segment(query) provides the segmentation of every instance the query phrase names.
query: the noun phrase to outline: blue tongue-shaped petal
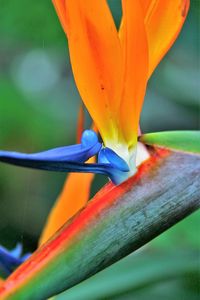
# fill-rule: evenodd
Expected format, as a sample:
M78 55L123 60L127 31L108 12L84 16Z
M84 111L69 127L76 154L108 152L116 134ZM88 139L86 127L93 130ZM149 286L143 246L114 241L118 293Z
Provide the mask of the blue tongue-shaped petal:
M0 246L0 271L4 274L1 274L7 276L11 274L15 268L16 268L27 259L30 255L31 254L25 254L23 257L22 254L22 246L19 242L13 250L10 251L5 248L6 247Z
M109 176L113 183L118 184L119 184L128 178L128 175L130 170L128 164L119 156L111 149L106 147L100 150L98 156L98 163L99 165L106 166L107 174Z
M0 161L3 162L15 165L20 166L37 169L52 171L63 172L74 172L91 173L102 174L106 175L116 184L118 184L125 180L129 171L129 168L126 162L113 151L109 148L102 148L102 144L98 142L98 138L95 132L91 130L87 130L83 132L81 140L81 144L63 147L56 148L38 153L30 154L6 151L0 151ZM99 154L98 164L83 163L91 157L97 154L98 152Z
M85 130L82 136L81 144L74 145L55 148L53 149L37 153L31 154L7 151L0 151L0 161L18 165L24 166L28 165L30 161L34 163L39 163L43 162L47 163L54 162L85 162L91 157L95 155L100 151L101 145L98 141L97 135L94 131L90 130Z

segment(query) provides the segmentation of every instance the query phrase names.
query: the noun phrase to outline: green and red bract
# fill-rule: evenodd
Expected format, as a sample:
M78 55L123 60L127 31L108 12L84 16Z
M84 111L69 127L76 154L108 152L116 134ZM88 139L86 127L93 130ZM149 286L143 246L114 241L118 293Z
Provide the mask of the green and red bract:
M151 158L141 165L136 175L117 187L110 183L97 193L84 209L68 222L63 227L55 236L40 248L6 280L0 289L0 299L38 299L46 299L75 285L122 258L143 245L197 209L200 204L200 155L194 155L155 148L149 148L152 153Z

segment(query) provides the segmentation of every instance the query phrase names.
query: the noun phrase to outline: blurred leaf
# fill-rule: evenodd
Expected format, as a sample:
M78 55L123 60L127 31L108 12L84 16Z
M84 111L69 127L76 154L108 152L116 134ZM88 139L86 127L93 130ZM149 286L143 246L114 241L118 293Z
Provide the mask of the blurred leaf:
M165 94L168 99L173 99L178 102L190 108L198 109L199 103L200 87L198 79L200 75L200 69L197 67L191 67L191 62L184 66L183 64L177 65L169 61L166 65L163 74L162 83L161 88L159 85L158 89L162 89L162 94ZM182 57L183 62L185 57ZM179 59L180 61L180 54L179 55ZM178 59L176 59L176 63L177 61ZM177 55L178 57L178 52Z
M138 290L146 294L147 291L144 289L149 289L160 284L166 283L173 279L182 280L186 277L197 276L198 272L198 252L193 251L189 252L179 251L160 253L158 252L152 253L145 250L131 255L82 283L55 297L55 300L78 300L76 299L87 300L114 299L118 299L117 295L125 295L129 294L137 298ZM184 289L185 293L187 289L185 285ZM124 296L119 299L126 299ZM173 294L172 289L170 294Z
M187 299L194 300L199 300L198 283L198 278L197 276L192 274L188 274L188 277L182 278L177 277L177 279L175 278L166 280L166 281L154 283L154 285L147 287L143 289L139 289L136 291L128 291L119 295L117 295L113 297L105 298L108 300L131 300L135 299L140 300L153 300L151 299L157 300L161 300L159 299L166 300L189 300ZM195 281L196 283L196 290L191 289L188 285L187 279L189 281Z
M50 113L51 107L48 100L46 101L37 101L34 99L33 103L26 98L22 92L13 85L11 85L8 79L0 77L0 136L1 150L2 148L2 144L7 141L7 149L12 148L16 150L19 150L26 152L32 152L62 145L62 144L66 145L72 141L66 138L67 126L63 126L63 123ZM56 115L55 108L54 110L54 115ZM22 149L17 149L16 146ZM67 111L66 113L66 120L67 118ZM58 104L58 101L54 101Z
M177 150L194 153L199 153L200 155L200 131L168 131L164 132L160 132L145 134L140 137L139 140L144 143L148 145L163 147L168 149Z
M157 88L155 89L148 90L146 95L141 117L141 125L143 132L153 132L171 130L185 130L187 127L187 130L196 130L199 126L199 114L197 109L192 109L191 107L185 106L175 101L173 97L168 98L164 92L161 94L157 94ZM157 79L157 85L163 85ZM180 96L177 94L178 98Z
M152 250L159 249L168 249L169 251L174 250L174 252L177 248L177 246L183 249L200 249L199 227L200 225L200 210L198 210L198 211L192 214L192 216L188 217L171 228L169 230L153 240L150 245L152 249Z
M55 42L55 41L64 43L64 35L58 21L54 10L51 1L41 1L37 2L30 0L21 0L19 5L19 0L1 0L0 19L0 35L5 41L9 41L11 43L17 42L19 39L23 39L23 42L28 42L40 44L51 44Z

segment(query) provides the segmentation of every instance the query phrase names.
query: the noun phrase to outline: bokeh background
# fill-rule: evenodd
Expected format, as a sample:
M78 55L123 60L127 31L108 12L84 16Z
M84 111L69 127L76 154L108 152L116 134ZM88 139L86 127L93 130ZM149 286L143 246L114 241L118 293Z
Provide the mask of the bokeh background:
M34 152L75 142L76 130L76 120L80 102L80 98L75 86L69 62L67 43L50 0L37 1L31 0L0 0L0 148L28 152ZM198 270L200 266L199 254L200 246L199 230L200 226L199 218L200 214L197 212L149 243L145 248L126 259L107 271L102 272L91 280L70 291L59 299L161 299L197 299L200 292L198 288ZM200 15L200 0L191 0L191 8L185 25L176 43L159 66L150 80L141 119L142 131L147 132L176 129L200 129L200 59L199 55ZM13 248L17 242L23 243L25 251L33 251L37 246L37 241L49 211L59 193L65 179L65 174L61 174L23 169L1 164L0 169L0 243L9 248ZM121 13L120 0L109 0L116 23L119 24ZM105 182L104 178L97 176L92 188L92 194Z

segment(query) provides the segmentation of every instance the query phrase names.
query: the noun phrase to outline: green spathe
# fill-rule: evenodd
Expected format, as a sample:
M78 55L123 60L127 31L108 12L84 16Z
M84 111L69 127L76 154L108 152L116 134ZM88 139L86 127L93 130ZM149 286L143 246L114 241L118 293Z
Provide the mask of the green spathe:
M200 153L200 130L192 131L167 131L152 133L142 135L139 139L142 143L149 145L157 146L166 148L174 150L182 151L192 153Z

